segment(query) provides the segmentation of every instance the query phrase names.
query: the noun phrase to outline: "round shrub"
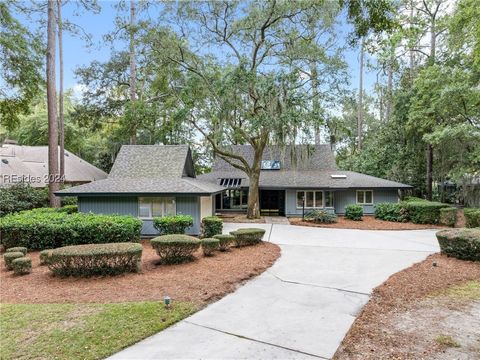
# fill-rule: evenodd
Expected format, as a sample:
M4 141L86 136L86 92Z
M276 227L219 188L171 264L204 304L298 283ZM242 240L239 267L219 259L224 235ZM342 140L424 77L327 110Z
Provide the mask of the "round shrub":
M193 260L194 258L193 253L199 249L201 243L200 240L194 237L182 234L171 234L167 235L162 235L151 240L151 244L160 258L160 263L167 264L175 264Z
M464 214L466 222L466 226L467 228L471 228L480 227L480 208L465 208L464 210Z
M337 221L337 216L333 213L323 210L313 210L311 211L305 215L305 220L310 221L317 223L336 223Z
M22 252L25 256L27 253L27 248L23 247L11 247L13 248L9 248L5 251L8 252Z
M255 228L243 228L229 233L234 236L234 242L236 247L248 246L258 244L262 239L265 233L265 229Z
M24 257L24 254L21 252L6 252L4 255L4 259L5 265L8 270L12 270L12 268L11 264L13 261L14 260L18 258Z
M235 240L235 236L228 234L217 234L219 235L215 235L214 238L219 240L219 250L222 251L227 251L228 249L234 241Z
M350 204L345 207L345 216L346 218L351 220L358 221L362 220L363 214L363 207L360 205L354 204Z
M172 234L184 234L189 227L193 226L193 217L189 215L175 215L173 216L169 216L157 217L153 218L153 224L156 229L163 235Z
M220 240L215 238L204 238L206 239L202 239L202 247L204 255L205 256L213 256L215 251L218 251L219 249L220 244Z
M7 248L21 246L26 247L31 250L39 250L55 248L70 245L91 244L139 241L142 221L136 217L115 215L103 215L87 213L77 213L69 214L65 212L58 212L53 209L37 209L4 216L6 217L0 218L0 230L2 234L1 241Z
M15 275L25 275L31 273L32 267L32 262L30 258L26 257L19 257L21 258L17 258L12 261L11 266Z
M136 272L140 271L142 251L143 249L142 245L137 243L110 243L106 244L93 244L69 246L59 248L51 250L47 265L52 272L56 275L63 276L77 276L84 277L96 275L115 275L127 272Z
M464 228L460 229L453 229L443 230L436 233L437 238L441 249L441 252L453 257L464 260L480 261L480 229L473 229Z
M210 238L214 236L222 233L223 227L223 220L220 218L216 216L210 216L202 219L202 237L206 238Z
M39 253L40 266L41 265L46 265L48 264L48 260L51 254L52 249L47 249L49 250L44 250Z
M451 227L454 227L457 219L457 209L453 207L449 207L447 208L441 208L440 211L440 217L439 222L444 225Z

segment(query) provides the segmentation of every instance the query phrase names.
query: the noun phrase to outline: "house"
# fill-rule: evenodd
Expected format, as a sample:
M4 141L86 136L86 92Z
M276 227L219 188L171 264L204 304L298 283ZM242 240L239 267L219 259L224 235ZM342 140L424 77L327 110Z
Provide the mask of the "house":
M63 190L55 193L59 196L78 196L79 211L106 214L116 214L137 216L143 220L142 235L147 236L157 234L152 218L167 215L184 214L191 215L194 220L194 225L186 231L190 234L199 234L201 218L212 215L214 207L213 197L225 189L214 183L200 180L196 177L190 148L186 145L124 145L120 150L108 177L105 179Z
M365 214L374 214L374 204L384 202L399 202L399 190L412 188L411 186L351 171L344 171L337 168L333 153L328 143L322 145L303 145L280 147L273 146L265 150L262 159L259 186L260 208L262 214L272 214L290 216L300 216L305 212L315 209L323 209L343 215L348 204L358 204L362 206ZM210 173L198 176L200 180L224 187L224 192L215 196L215 212L241 212L246 211L249 185L249 178L241 171L217 156ZM237 145L229 149L234 153L242 156L251 163L254 155L253 148L248 145Z
M48 146L23 146L11 143L4 143L0 148L0 186L10 185L23 182L29 184L33 187L40 188L47 186L49 177L48 172ZM73 185L86 183L107 178L107 174L101 170L67 150L65 150L65 176L64 183Z

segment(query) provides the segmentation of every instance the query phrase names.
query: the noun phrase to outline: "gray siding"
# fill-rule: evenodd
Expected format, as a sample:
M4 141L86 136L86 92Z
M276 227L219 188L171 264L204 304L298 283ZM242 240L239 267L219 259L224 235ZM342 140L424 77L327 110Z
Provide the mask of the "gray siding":
M101 214L114 214L138 216L138 197L118 197L111 196L107 197L79 197L78 200L79 212L89 212ZM192 215L195 224L190 228L186 230L188 234L197 235L200 233L200 205L199 198L194 196L188 197L176 197L176 204L177 214L181 214ZM153 226L153 221L148 219L143 220L142 235L155 235L158 233Z

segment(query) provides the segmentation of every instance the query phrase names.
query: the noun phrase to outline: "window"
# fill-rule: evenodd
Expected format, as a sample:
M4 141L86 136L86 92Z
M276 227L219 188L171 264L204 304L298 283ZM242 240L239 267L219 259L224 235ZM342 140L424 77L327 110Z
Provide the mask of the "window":
M325 207L334 207L334 192L332 191L325 191Z
M176 215L176 206L174 197L141 197L138 201L139 205L138 216L141 218L148 218L159 217L169 215Z
M357 204L373 204L373 191L371 190L357 190Z
M222 210L243 209L247 208L248 196L248 189L227 189L223 193L216 196L216 210Z
M297 191L297 208L303 208L303 202L305 199L305 208L320 208L324 207L323 202L323 191Z

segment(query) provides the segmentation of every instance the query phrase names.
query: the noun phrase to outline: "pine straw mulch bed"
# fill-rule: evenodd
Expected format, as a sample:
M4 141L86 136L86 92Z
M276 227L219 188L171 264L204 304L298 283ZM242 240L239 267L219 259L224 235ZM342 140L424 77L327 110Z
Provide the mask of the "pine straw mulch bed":
M327 224L315 223L308 221L304 221L300 218L289 218L290 223L294 225L315 227L330 228L352 229L371 230L408 230L431 229L441 229L446 228L445 226L428 224L416 224L408 222L406 223L385 221L377 219L373 216L363 216L363 220L359 221L355 221L347 219L343 216L337 216L337 223Z
M147 240L143 241L142 272L114 276L83 278L61 278L53 276L46 266L39 266L39 252L33 252L28 254L32 259L32 273L24 276L16 276L5 268L2 260L0 275L0 302L5 303L93 303L161 300L166 294L176 301L188 301L200 306L214 301L233 291L243 282L263 272L273 264L280 255L280 248L275 244L263 242L255 246L232 248L226 252L216 252L214 257L203 257L200 251L195 254L196 260L192 262L178 265L157 265L159 259Z
M352 326L333 359L451 359L455 358L470 359L480 358L480 295L480 263L464 261L438 254L430 255L427 259L391 276L387 281L375 289L370 300ZM470 292L470 297L445 295L457 286L466 286L475 287ZM446 345L438 338L442 336L454 341L452 345Z
M252 223L252 224L256 223L260 224L261 223L265 223L265 219L262 215L259 219L248 219L246 215L244 214L223 214L218 216L221 217L225 223Z

